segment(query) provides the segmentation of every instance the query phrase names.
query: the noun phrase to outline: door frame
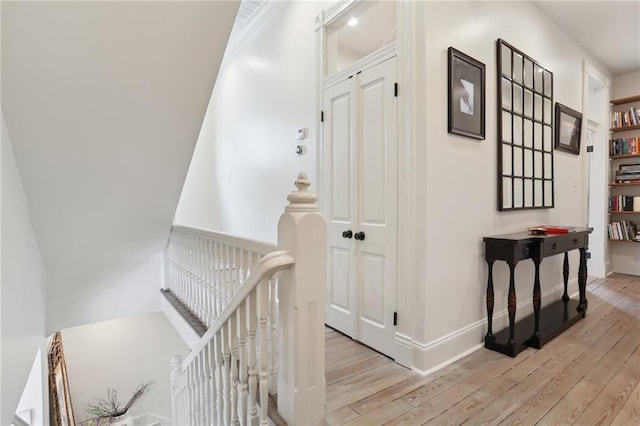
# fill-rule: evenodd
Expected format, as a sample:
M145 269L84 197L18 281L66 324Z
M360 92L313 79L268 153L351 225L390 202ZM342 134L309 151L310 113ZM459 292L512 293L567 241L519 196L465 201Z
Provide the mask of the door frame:
M324 102L323 91L326 86L348 76L356 68L360 69L371 66L393 56L397 57L397 77L399 85L397 127L398 132L397 147L397 226L396 237L397 241L396 264L396 310L398 314L398 322L395 332L393 356L396 362L407 367L415 366L420 352L414 341L416 331L415 314L421 305L416 296L421 293L417 288L417 260L411 254L416 252L417 242L415 233L407 231L416 229L415 201L416 187L416 155L415 136L418 132L418 122L414 118L416 109L418 81L416 69L418 57L415 52L417 33L419 29L416 22L419 5L414 2L397 2L396 41L338 73L325 79L325 45L326 27L351 9L360 0L342 0L317 16L315 20L316 42L316 130L317 138L316 151L317 165L316 163L317 190L322 211L326 215L325 195L323 169L324 162L323 129L321 118L322 107Z

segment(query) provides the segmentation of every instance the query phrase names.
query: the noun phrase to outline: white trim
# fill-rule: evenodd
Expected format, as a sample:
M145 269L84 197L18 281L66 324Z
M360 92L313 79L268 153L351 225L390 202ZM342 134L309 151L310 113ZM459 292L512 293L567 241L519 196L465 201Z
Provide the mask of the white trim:
M600 123L590 118L587 118L586 123L587 126L594 129L594 130L598 128L600 125Z
M161 309L167 318L190 349L196 346L196 345L200 339L200 337L191 326L173 306L166 299L163 295L159 295L161 298Z
M322 15L322 20L316 21L316 25L324 27L328 26L341 16L356 4L359 0L340 0L335 4L325 11Z
M381 63L397 55L396 42L393 42L388 45L381 48L362 59L356 62L352 65L323 80L322 88L325 89L345 80L354 74L358 71L363 71Z
M484 344L481 343L443 362L427 370L421 370L413 366L411 369L419 374L427 376L451 364L484 347Z
M605 267L606 275L607 277L614 273L612 266L612 262L610 260L606 260L608 261L605 261Z
M416 185L415 175L416 171L416 150L415 137L418 120L416 120L417 77L416 66L416 29L415 20L417 15L415 2L402 2L398 16L397 46L399 91L398 114L398 157L397 161L398 171L397 236L398 240L397 247L396 301L399 318L399 325L397 329L397 336L414 337L417 326L414 313L417 282L416 274L418 259L412 254L416 253L416 233L411 231L416 229L415 203ZM407 351L406 347L396 340L396 361L402 365L408 366L415 365L411 348Z
M609 81L608 77L597 68L587 61L585 59L583 62L583 72L589 75L600 82L604 87L609 87Z
M411 337L397 332L396 331L394 340L395 348L394 354L395 356L394 360L395 362L408 368L412 368L412 352L413 342Z

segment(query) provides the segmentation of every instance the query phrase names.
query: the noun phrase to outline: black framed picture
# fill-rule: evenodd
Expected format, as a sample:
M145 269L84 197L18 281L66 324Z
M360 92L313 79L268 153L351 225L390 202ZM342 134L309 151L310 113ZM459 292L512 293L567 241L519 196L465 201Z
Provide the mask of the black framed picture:
M582 117L581 113L566 106L556 102L555 107L555 149L579 155L580 151Z
M485 65L452 47L448 47L448 132L482 140L485 139Z

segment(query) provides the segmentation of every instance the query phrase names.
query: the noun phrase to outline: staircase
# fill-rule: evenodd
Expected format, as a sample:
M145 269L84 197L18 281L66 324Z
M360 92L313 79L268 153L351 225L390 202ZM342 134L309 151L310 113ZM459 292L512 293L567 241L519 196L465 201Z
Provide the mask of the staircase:
M174 226L165 251L165 287L162 291L172 312L168 316L178 315L188 322L199 337L186 357L175 357L172 366L173 423L183 425L229 425L308 424L324 419L325 410L324 345L324 300L326 265L326 224L319 212L315 195L308 191L309 183L305 175L301 173L295 183L298 189L287 197L289 203L278 223L278 244L274 245L203 230ZM277 412L269 400L277 398Z

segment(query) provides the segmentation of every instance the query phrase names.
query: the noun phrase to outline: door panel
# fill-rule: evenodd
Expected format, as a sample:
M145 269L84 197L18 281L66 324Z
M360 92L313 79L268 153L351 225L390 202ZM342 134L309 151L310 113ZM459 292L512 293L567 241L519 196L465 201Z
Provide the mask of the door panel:
M326 319L327 324L354 338L356 330L356 298L353 244L354 240L341 236L344 231L353 230L353 214L356 204L353 185L355 172L352 167L355 144L353 140L356 131L353 126L355 109L353 81L347 80L333 86L325 91L323 109L325 113L323 144L325 161L323 165L324 187L331 190L325 192L327 211L329 253L328 258L328 278Z
M385 267L385 257L376 254L363 252L360 257L361 261L362 277L362 306L361 319L375 326L384 327L385 321Z
M386 189L385 187L386 169L385 165L387 136L385 130L386 123L385 116L386 111L385 96L385 81L384 76L379 76L368 84L361 85L360 92L361 137L362 141L361 150L361 177L360 181L362 201L361 220L370 223L385 223L385 216Z
M359 318L358 326L359 338L362 342L388 355L393 357L395 329L392 316L396 306L397 186L397 99L394 95L394 84L396 80L396 59L392 58L361 73L358 80L359 122L359 163L358 190L359 196L357 228L365 234L365 240L359 242L357 254L359 258L358 284Z
M333 177L332 182L332 220L341 220L348 223L351 219L350 210L351 187L350 186L350 164L352 160L350 150L350 145L351 119L350 115L351 105L351 94L349 90L349 93L339 93L336 98L332 100L330 121L332 134L331 137L331 154L330 175Z
M392 317L396 306L397 163L397 103L393 88L396 78L396 58L391 58L326 89L323 95L325 119L323 127L323 172L326 203L325 210L328 215L329 266L327 296L327 324L375 349L393 357L395 328ZM343 238L342 231L351 230L353 234L364 231L365 239Z
M351 256L350 251L335 247L332 247L332 252L330 258L330 263L332 266L330 283L329 298L331 306L336 309L341 309L345 314L349 314L350 300L349 290L351 287L349 280L349 274L344 272L349 271L351 260Z

